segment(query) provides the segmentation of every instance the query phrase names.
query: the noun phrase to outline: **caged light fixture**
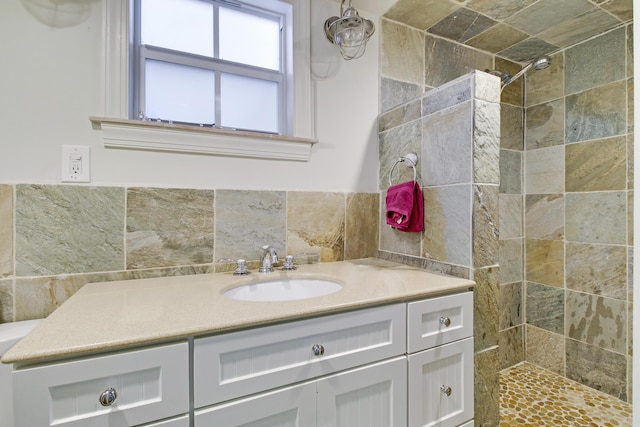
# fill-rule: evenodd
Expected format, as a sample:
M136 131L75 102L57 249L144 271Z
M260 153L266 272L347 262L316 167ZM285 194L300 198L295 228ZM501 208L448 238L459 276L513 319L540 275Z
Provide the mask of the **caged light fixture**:
M339 48L343 58L347 60L356 59L360 57L364 54L366 47L366 43L375 31L375 27L372 21L361 17L356 9L352 7L352 1L348 0L348 8L344 9L345 0L341 0L340 17L333 16L326 20L324 26L325 34L328 40Z

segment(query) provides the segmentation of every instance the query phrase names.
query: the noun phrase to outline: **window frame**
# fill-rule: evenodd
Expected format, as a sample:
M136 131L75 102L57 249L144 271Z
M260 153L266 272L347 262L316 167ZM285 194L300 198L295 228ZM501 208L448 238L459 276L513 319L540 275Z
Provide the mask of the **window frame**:
M130 19L130 0L111 0L103 2L103 84L102 115L89 117L95 128L102 130L104 147L173 152L191 153L300 161L308 161L311 156L311 149L318 141L315 137L315 117L310 62L310 0L284 0L293 5L293 50L291 54L293 65L293 92L288 94L293 111L288 112L291 116L292 128L288 135L277 135L255 132L231 131L224 129L201 128L142 121L130 119L131 104L129 80L134 77L129 66L129 42L132 29Z
M141 0L133 0L134 30L133 39L133 47L130 51L135 83L132 95L132 106L129 113L129 119L143 118L156 119L146 113L146 95L145 91L146 61L150 60L207 70L215 73L215 92L212 96L215 105L213 123L204 124L216 128L231 128L227 126L222 126L221 91L222 74L230 74L273 82L277 84L278 107L278 116L276 133L284 135L291 134L292 125L291 120L292 116L288 113L289 101L287 94L293 82L292 73L287 74L287 70L292 68L291 53L287 46L292 46L293 42L288 20L293 11L288 11L286 7L278 7L279 0L274 0L273 11L266 11L254 6L251 1L241 0L238 3L218 0L203 0L212 5L213 37L213 52L211 57L150 45L142 44L141 39ZM222 8L241 11L243 13L276 22L280 28L279 59L278 69L269 69L226 60L220 58L219 20ZM240 129L250 131L261 131L258 129ZM168 116L163 121L172 120ZM199 123L184 123L194 125Z

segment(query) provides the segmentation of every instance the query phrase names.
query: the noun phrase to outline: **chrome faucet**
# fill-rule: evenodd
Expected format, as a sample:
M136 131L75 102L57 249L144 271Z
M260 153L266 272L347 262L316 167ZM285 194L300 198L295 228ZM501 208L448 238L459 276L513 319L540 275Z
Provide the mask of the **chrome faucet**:
M273 265L278 262L278 258L277 254L275 250L272 246L266 245L261 247L263 251L260 264L259 272L264 273L273 272Z

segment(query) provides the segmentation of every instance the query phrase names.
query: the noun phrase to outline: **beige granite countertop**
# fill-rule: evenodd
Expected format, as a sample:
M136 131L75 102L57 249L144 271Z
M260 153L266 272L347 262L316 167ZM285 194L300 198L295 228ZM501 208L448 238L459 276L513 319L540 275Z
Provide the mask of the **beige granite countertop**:
M293 272L286 272L278 269L272 273L252 273L247 276L236 276L226 273L141 279L88 284L83 287L2 357L2 362L26 364L53 359L65 358L163 342L300 318L308 317L466 290L474 286L474 281L429 272L397 263L372 258L359 260L303 265ZM228 289L247 283L293 277L298 278L320 278L340 282L344 288L330 295L301 300L278 302L249 302L232 300L221 294Z

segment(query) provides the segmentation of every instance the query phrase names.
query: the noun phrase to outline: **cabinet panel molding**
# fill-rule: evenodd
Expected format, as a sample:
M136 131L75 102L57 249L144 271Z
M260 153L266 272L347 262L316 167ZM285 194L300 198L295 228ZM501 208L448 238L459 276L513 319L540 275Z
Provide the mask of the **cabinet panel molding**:
M429 299L408 304L408 353L412 353L472 336L473 332L473 292L462 293Z
M426 427L430 426L449 427L455 427L472 419L474 415L474 407L473 338L466 339L409 355L408 385L411 402L409 406L409 427Z
M382 427L407 426L406 410L407 404L407 363L406 356L370 365L318 380L318 427Z

